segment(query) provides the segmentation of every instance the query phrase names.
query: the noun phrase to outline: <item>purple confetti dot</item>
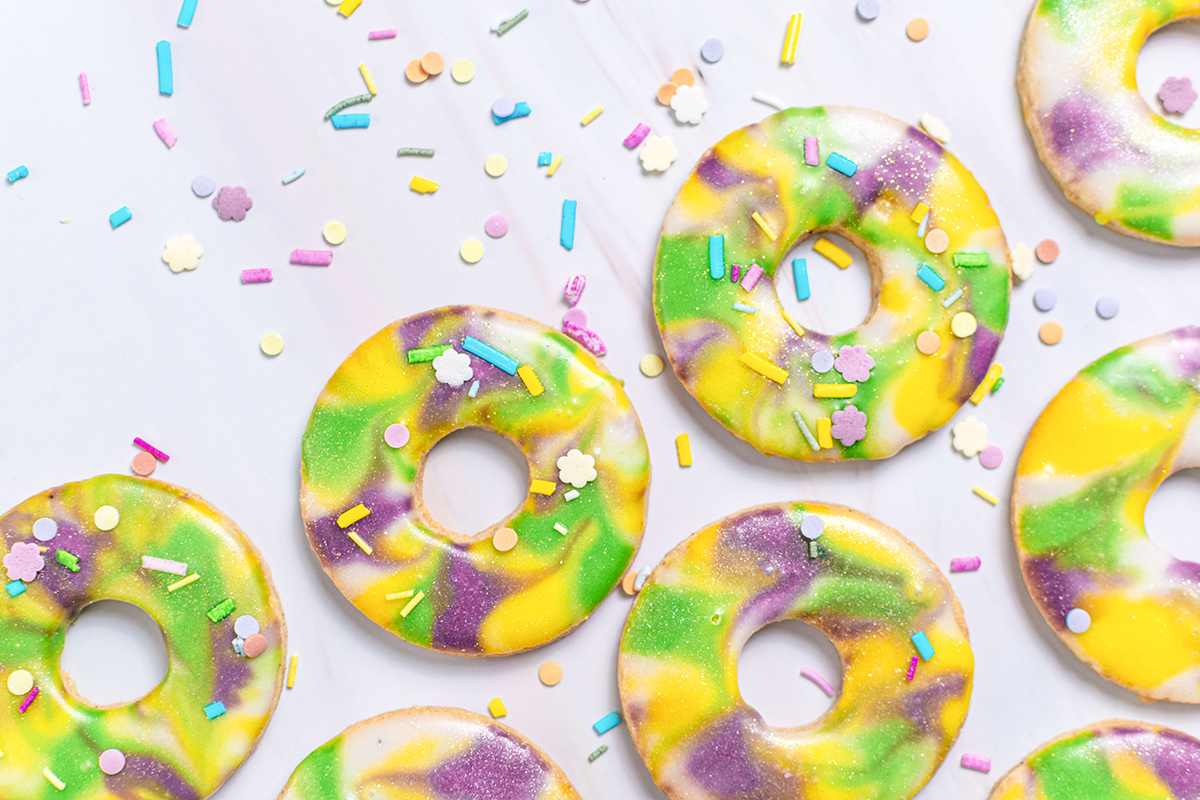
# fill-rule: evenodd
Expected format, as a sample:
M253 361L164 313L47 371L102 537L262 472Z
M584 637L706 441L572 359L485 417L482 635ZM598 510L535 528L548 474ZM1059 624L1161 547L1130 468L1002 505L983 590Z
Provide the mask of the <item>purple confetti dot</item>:
M876 19L879 14L880 9L878 0L858 0L856 8L857 13L863 20L870 21Z
M410 431L406 426L400 423L389 425L384 434L385 443L392 448L399 448L407 444L410 439Z
M207 175L201 174L195 176L191 184L192 191L199 197L208 197L215 191L216 187L215 180Z
M1041 287L1035 291L1033 298L1034 305L1039 310L1045 312L1052 310L1055 306L1057 302L1057 297L1056 293L1053 289L1046 287Z
M809 514L801 520L800 531L803 536L809 539L815 539L820 537L824 533L825 524L822 518L813 514Z
M1116 298L1109 296L1101 296L1096 303L1096 312L1099 317L1106 320L1111 319L1116 316L1120 308L1120 303Z
M992 444L987 446L979 455L979 461L986 469L994 469L1001 465L1003 461L1003 450L997 445Z
M571 324L583 328L587 328L587 316L583 309L576 307L571 307L564 315L564 324Z
M721 60L724 54L724 46L722 40L715 38L707 40L702 46L701 54L705 61L711 63L715 63Z
M492 112L498 117L502 119L511 116L515 111L515 101L510 97L504 96L495 100L491 108Z
M503 215L496 214L489 217L485 223L485 230L488 235L493 238L502 238L509 232L509 224L507 220Z
M811 360L812 369L820 374L824 374L828 372L833 368L834 362L834 357L827 351L822 350L814 353Z

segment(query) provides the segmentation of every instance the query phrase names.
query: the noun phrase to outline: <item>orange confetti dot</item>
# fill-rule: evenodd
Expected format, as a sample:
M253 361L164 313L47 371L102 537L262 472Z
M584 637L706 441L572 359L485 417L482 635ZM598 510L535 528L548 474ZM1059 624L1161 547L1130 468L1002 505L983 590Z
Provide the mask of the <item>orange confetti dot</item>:
M507 552L513 549L516 545L518 541L518 535L512 528L504 527L495 533L492 538L493 544L498 551L503 552Z
M255 658L261 655L266 651L268 644L267 639L260 633L249 636L243 641L243 651L248 658Z
M922 354L929 355L935 354L940 346L940 338L938 334L933 331L925 331L918 335L916 343L917 348Z
M428 52L420 60L420 65L428 75L435 75L439 74L443 71L445 66L443 57L439 54L435 52Z
M557 662L551 661L547 661L540 666L538 673L539 680L546 686L555 686L561 681L563 673L561 666Z
M132 464L132 469L135 474L145 477L153 473L156 467L156 460L149 452L139 452L133 457Z
M690 87L695 85L695 77L692 71L686 68L682 68L675 71L671 78L671 83L677 86L681 86L685 85Z
M638 572L635 570L631 570L626 573L621 582L621 587L625 594L631 596L637 592L634 587Z
M428 79L429 74L422 65L421 60L413 60L407 66L405 72L407 79L414 84L418 84Z
M1051 345L1055 345L1061 340L1063 333L1062 326L1056 322L1047 322L1042 325L1039 330L1039 338L1044 344Z
M1050 264L1058 257L1060 250L1056 242L1050 239L1046 239L1038 244L1035 251L1038 258L1043 264Z
M910 21L906 27L906 35L913 41L918 42L923 40L929 35L929 23L925 19L917 17Z
M657 101L664 105L669 105L678 88L675 83L665 83L658 88L657 93Z

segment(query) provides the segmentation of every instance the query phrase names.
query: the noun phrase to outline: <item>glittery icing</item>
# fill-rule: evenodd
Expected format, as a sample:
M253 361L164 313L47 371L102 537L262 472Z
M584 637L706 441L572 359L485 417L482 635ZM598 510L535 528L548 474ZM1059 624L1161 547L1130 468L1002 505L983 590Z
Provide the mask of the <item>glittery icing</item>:
M1149 36L1164 25L1200 15L1200 0L1038 0L1029 18L1022 41L1018 85L1025 120L1043 163L1067 198L1099 223L1121 234L1179 245L1200 246L1200 131L1178 126L1150 108L1137 90L1136 75L1137 56Z
M1027 588L1049 624L1072 650L1101 675L1138 693L1142 698L1200 703L1200 564L1176 559L1148 539L1143 519L1147 501L1164 479L1179 470L1200 465L1200 433L1196 421L1200 390L1200 327L1185 327L1115 350L1082 370L1045 408L1032 430L1017 467L1012 506L1013 534ZM1084 634L1066 631L1066 614L1075 606L1088 612L1093 624Z
M974 177L937 142L918 129L876 112L842 106L785 110L731 134L705 153L679 192L664 221L654 271L654 308L666 351L679 378L710 415L763 453L808 461L884 458L946 423L985 377L1008 320L1010 280L1008 249L996 215ZM870 316L857 328L832 335L795 329L784 314L774 284L777 269L800 239L826 230L841 233L864 251L871 266L874 301ZM852 445L813 450L792 417L797 410L810 426L847 404L845 400L814 398L812 384L821 382L809 366L814 353L862 346L874 362L853 401L869 418L865 438ZM766 276L749 291L735 283L709 278L709 236L724 236L724 263L759 266ZM821 154L841 153L859 166L851 178L824 165L805 165L805 137L818 137ZM929 225L948 234L950 246L938 255L926 249L911 213L922 202L930 206ZM953 337L942 300L961 289L963 295L952 311L970 311L979 321L978 331L968 338ZM744 352L753 354L790 373L780 385L738 363ZM915 346L918 333L934 330L944 343L935 355L923 356ZM986 267L954 267L954 255L960 253L987 254ZM917 275L926 264L946 281L943 289L935 292ZM756 211L776 234L773 241L751 217ZM735 302L755 306L757 313L748 315L732 309Z
M108 475L57 487L26 500L0 518L0 545L33 541L33 523L44 516L57 522L57 535L49 544L78 556L78 573L51 559L23 593L0 604L0 665L5 673L22 668L32 672L40 694L25 714L19 714L19 697L0 709L0 796L8 800L132 800L202 800L218 789L254 748L272 714L281 691L286 634L282 610L266 569L253 545L231 520L190 492L164 483L130 476ZM168 657L167 677L149 693L131 704L102 710L82 701L59 666L67 629L89 603L104 599L124 601L143 609L161 627ZM234 617L214 625L205 612L226 598L233 598L240 613L254 616L271 646L254 660L240 657L232 646ZM184 562L200 579L171 593L167 588L179 576L142 568L142 555ZM116 775L105 775L99 767L99 755L112 748L124 753L127 765ZM120 521L112 531L99 532L92 517L105 504L119 509ZM63 791L53 791L41 772L47 767L67 785ZM224 703L226 714L210 721L203 708L215 702Z
M461 709L422 707L390 712L356 724L311 753L294 771L278 800L479 800L579 800L579 796L564 774L545 753L509 727Z
M657 785L673 800L718 800L735 796L784 800L840 800L850 798L908 800L928 781L951 747L967 714L975 664L958 603L945 577L912 543L877 521L848 508L815 503L788 503L747 508L692 535L663 559L637 596L621 641L618 682L632 738ZM737 659L749 636L764 626L782 619L802 619L827 635L839 652L845 676L834 708L812 725L787 729L772 728L739 696ZM937 652L907 681L910 659L917 653L909 637L924 630ZM801 537L802 522L815 516L825 524L815 541Z
M639 419L619 384L587 351L566 336L531 320L476 306L456 306L430 311L396 322L366 341L339 367L316 402L302 444L302 507L310 542L339 589L372 620L402 638L426 648L462 655L498 655L539 646L568 632L583 621L614 588L630 565L644 530L650 463ZM466 538L446 531L432 519L419 498L420 475L426 454L445 435L468 426L490 429L511 440L526 455L531 479L558 481L558 460L574 448L593 458L597 477L578 489L578 499L565 500L567 485L559 483L552 495L531 493L523 506L478 536ZM407 363L407 350L443 344L461 352L468 335L531 368L545 390L534 397L519 376L510 375L476 356L470 358L478 394L439 383L430 363ZM519 541L513 550L501 553L489 539L501 526L515 530ZM394 423L406 424L412 438L399 449L386 444L383 432ZM424 592L426 599L404 617L404 606L386 595L411 590ZM372 513L344 530L336 522L338 515L361 502ZM354 532L371 550L370 555L348 537Z

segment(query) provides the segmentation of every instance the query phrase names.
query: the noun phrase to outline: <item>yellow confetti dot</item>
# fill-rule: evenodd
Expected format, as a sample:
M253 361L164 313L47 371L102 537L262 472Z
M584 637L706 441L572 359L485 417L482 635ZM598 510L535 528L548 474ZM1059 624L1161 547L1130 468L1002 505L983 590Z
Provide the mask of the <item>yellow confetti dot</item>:
M465 262L472 264L477 263L483 256L484 252L484 248L481 242L476 239L468 239L462 245L460 249L460 255Z
M331 221L324 226L322 230L322 234L324 238L329 244L334 245L340 244L345 240L347 231L343 223L336 221Z
M13 694L19 696L24 695L31 691L34 685L34 679L32 675L29 671L23 669L19 669L10 674L7 683L9 691Z
M284 350L284 340L278 333L268 333L261 338L260 347L263 353L273 357L278 355Z
M451 75L454 81L458 83L463 84L470 82L475 75L475 66L470 60L461 60L454 63L451 69Z
M664 366L663 360L657 354L647 354L640 359L639 367L641 372L648 377L655 377L662 373Z
M951 325L952 332L959 338L965 338L973 335L977 328L977 322L975 317L969 312L959 312L952 318Z
M109 531L114 529L119 522L120 518L119 510L108 504L97 509L94 515L94 522L97 528L102 531Z
M493 155L488 157L485 163L485 170L487 174L493 177L500 177L507 171L507 161L505 157L501 155Z

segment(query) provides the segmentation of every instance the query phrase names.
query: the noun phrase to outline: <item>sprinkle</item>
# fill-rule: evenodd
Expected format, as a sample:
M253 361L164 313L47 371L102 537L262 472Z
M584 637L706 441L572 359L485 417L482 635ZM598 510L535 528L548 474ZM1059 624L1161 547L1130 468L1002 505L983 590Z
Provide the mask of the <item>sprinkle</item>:
M803 436L809 445L814 450L819 450L820 448L816 439L798 410L793 410L792 415Z
M1039 330L1039 339L1045 344L1050 345L1054 345L1061 341L1063 330L1060 324L1056 322L1047 322L1042 325Z
M474 380L468 392L468 396L471 398L475 398L480 387L480 383L478 380Z
M785 320L788 324L798 336L802 337L806 335L804 328L797 322L785 308L780 307L780 311Z
M1049 264L1056 260L1060 252L1059 247L1055 241L1050 239L1042 240L1036 247L1035 250L1036 257L1045 264Z
M509 114L505 116L499 116L493 108L493 118L494 124L499 125L511 120L527 116L531 113L531 108L526 102L516 102L514 105L514 110Z
M215 702L203 708L208 719L212 720L226 714L226 708L222 702Z
M923 113L919 119L920 126L933 138L942 143L946 143L951 137L951 133L948 127L938 118L928 113Z
M950 243L949 236L944 230L938 229L933 229L926 234L924 241L926 248L931 252L937 254L941 254L948 248Z
M6 590L11 597L16 597L25 592L26 588L25 584L19 580L14 580L6 584Z
M724 278L725 274L724 245L724 235L709 235L709 258L710 276L714 279L720 280Z
M640 591L651 574L651 567L644 567L637 572L633 586L635 591Z
M877 18L880 10L878 0L858 0L856 7L856 12L860 18L866 21L871 21Z
M79 73L79 82L82 98L82 103L86 106L91 104L91 98L90 87L86 73Z
M131 219L132 215L127 206L119 209L111 214L109 217L111 227L115 229L123 225Z
M814 250L834 262L839 268L844 269L850 266L852 262L851 256L843 250L831 242L821 237L814 246Z
M569 531L567 528L560 523L556 522L553 526L556 531L562 535L568 535Z
M856 173L858 168L855 162L833 151L828 157L825 164L832 169L848 177L853 177Z
M753 290L764 273L761 267L756 264L752 264L743 278L740 283L741 287L748 292Z
M444 343L420 348L410 349L406 351L406 356L407 362L411 364L431 362L437 357L443 354L449 346Z
M173 147L177 142L178 138L164 118L160 118L153 123L153 128L160 138L169 149Z
M552 495L555 491L558 485L554 482L541 479L531 479L530 492L542 495Z
M834 687L830 684L820 675L811 669L806 668L801 670L801 675L809 679L819 686L826 695L832 697L835 693Z
M785 110L789 105L772 96L759 92L754 92L751 99L770 106L780 110Z
M1120 304L1118 299L1110 296L1102 296L1096 301L1095 310L1099 317L1106 320L1111 319L1116 316L1119 311Z
M818 544L815 540L813 541L809 541L809 557L815 559L819 557L820 553L820 549Z
M41 690L35 685L30 692L26 696L19 708L20 713L24 714L28 709L39 694Z
M360 535L353 531L349 531L347 535L366 555L372 555L373 549Z
M676 438L676 443L678 460L680 467L687 467L693 464L689 435L688 433L681 433Z
M994 394L998 391L1005 381L1005 378L1001 377L997 381L991 390L991 393Z
M10 184L28 176L28 170L26 166L22 165L7 173L7 179Z
M479 358L510 375L516 375L518 363L515 359L471 336L465 336L462 343L462 349L466 352Z
M142 555L142 568L184 576L187 572L187 563L149 556Z
M650 132L651 128L643 123L638 123L634 130L625 138L623 143L627 148L632 149L638 147Z
M58 532L58 527L57 523L53 518L43 517L36 520L32 526L32 532L34 537L39 541L48 541L54 538Z
M298 655L291 655L286 682L286 687L290 689L294 688L299 659Z
M576 489L572 489L564 493L563 498L568 502L572 501L578 498L580 494Z
M527 9L520 12L511 18L503 22L495 29L498 36L502 36L527 17L529 13Z
M162 40L156 43L159 83L159 93L165 95L173 95L173 79L171 50L169 41Z
M1053 309L1057 302L1057 296L1053 289L1046 287L1039 287L1035 292L1033 296L1033 302L1035 307L1040 311L1047 312Z
M929 206L923 202L919 202L910 215L910 219L915 222L921 222L929 211Z
M200 579L199 573L194 573L191 575L187 576L180 580L168 586L168 592L173 592L190 584Z
M805 139L804 149L805 157L805 164L809 166L820 166L819 147L819 141L817 137L807 136Z
M831 449L833 446L832 429L832 422L830 418L818 418L816 423L817 431L817 439L821 449Z
M206 616L214 623L218 623L230 615L236 608L236 602L231 598L225 598L206 612Z
M915 18L908 23L905 30L907 35L912 41L917 42L924 40L928 36L929 30L929 24L924 18Z
M25 695L34 688L34 679L32 675L28 670L23 669L19 669L12 672L7 679L7 687L11 694L18 696Z
M287 185L297 180L305 174L306 170L305 168L299 168L283 178L281 183Z
M518 368L517 373L527 388L532 397L536 397L540 395L544 392L544 388L530 365L523 365Z
M1182 114L1187 112L1197 99L1197 92L1193 89L1190 78L1185 77L1181 78L1167 77L1159 90L1157 96L1162 101L1165 112Z
M1066 627L1072 632L1077 634L1081 634L1087 631L1091 625L1091 620L1090 615L1086 610L1079 608L1072 608L1067 614L1065 620Z
M991 771L991 762L989 758L981 756L969 754L963 754L960 761L961 767L986 773Z
M611 712L593 724L593 727L597 734L602 735L608 731L621 724L622 720L617 712Z
M333 251L321 251L313 250L295 249L291 252L290 259L290 263L295 264L322 266L327 266L332 263Z
M509 552L518 544L518 535L512 528L506 527L501 527L492 537L492 543L496 550L500 552Z
M153 473L156 467L156 460L149 453L139 452L132 458L131 468L134 473L140 476L145 477Z
M989 257L987 253L966 253L958 252L953 255L953 263L955 267L985 267L989 266Z
M370 121L370 114L335 114L330 119L335 129L364 128L369 127Z
M271 268L259 268L257 269L250 269L242 270L240 274L242 284L271 282L273 278Z
M98 766L105 774L110 775L119 774L124 768L126 764L126 756L119 750L110 748L102 752L98 758Z
M551 661L546 661L539 667L538 674L539 679L544 685L552 687L556 685L561 681L563 672L561 667L557 662Z
M162 451L154 447L144 440L139 437L135 437L133 441L134 445L153 455L157 459L165 463L169 462L170 457Z
M384 29L380 30L370 31L368 35L368 40L379 40L395 38L397 35L397 29Z
M591 753L588 757L589 764L593 762L602 755L608 750L608 745L602 745Z
M811 293L807 269L806 259L802 258L794 258L792 261L792 269L797 299L799 301L807 300L811 297Z
M961 557L952 559L950 567L951 572L966 572L975 571L979 569L981 565L981 558L977 556Z
M43 769L43 775L47 781L51 783L57 790L61 791L66 788L66 784L52 771L48 767Z
M347 18L360 6L363 0L344 0L338 7L337 12Z
M470 82L475 75L476 70L474 64L468 60L459 60L454 63L451 69L451 74L452 78L456 83L463 84Z
M434 149L418 148L407 147L398 149L397 154L398 157L407 156L433 157L435 153Z
M574 241L577 202L573 200L563 200L560 230L560 243L566 250L573 250Z
M552 154L548 151L541 151L539 154L537 164L539 166L549 166L552 159Z
M602 105L599 105L586 115L581 121L581 125L585 126L597 118L604 110Z
M781 57L781 63L788 64L794 64L802 25L802 14L796 13L790 16L785 35L785 41Z
M731 306L734 310L745 313L754 314L756 313L756 307L745 304L739 303L735 303Z
M926 264L922 264L916 275L928 286L935 291L939 291L945 287L945 280Z
M912 681L915 675L916 670L917 666L919 660L917 656L913 656L910 661L910 662L907 674L907 680Z
M335 115L347 108L361 103L370 102L373 97L373 93L366 93L343 100L331 107L324 115L324 119L329 120Z
M958 299L962 297L963 292L960 288L946 298L942 303L944 308L948 308L955 303Z
M811 357L810 362L813 370L821 375L827 373L834 367L835 359L832 354L825 350L817 350Z
M563 160L563 156L561 154L555 156L548 169L545 177L552 177L557 171Z
M495 214L486 219L484 227L486 233L493 238L501 238L506 235L509 229L509 224L506 218L500 214Z
M928 661L936 654L924 631L919 631L911 636L911 640L921 656L922 660Z
M977 485L973 487L973 492L994 506L999 503L999 498L994 495L980 486Z
M978 405L986 394L992 390L997 380L1001 377L1003 370L1002 366L998 364L992 364L989 369L984 379L979 385L969 399L973 404Z
M1000 466L1003 462L1004 455L1001 447L995 444L990 444L980 452L979 457L980 464L987 469L994 469Z
M571 277L564 286L564 297L570 306L575 307L581 298L582 294L586 287L586 276L579 274Z
M360 72L368 89L371 96L377 95L377 87L366 64L364 63L360 63Z
M977 320L971 313L963 311L956 314L951 321L951 330L958 338L966 338L974 334L977 329Z
M917 235L922 241L926 237L930 220L930 215L927 213L920 221L918 228Z
M507 171L507 161L505 157L501 155L495 154L488 157L485 161L485 172L492 177L500 177Z
M80 572L79 557L66 550L59 549L56 553L56 560L72 572Z
M758 225L771 242L776 240L776 235L765 218L757 211L752 212L752 218Z
M367 517L372 512L362 502L343 512L337 519L338 526L343 529Z
M779 384L784 383L789 373L760 356L749 352L743 352L738 359L742 364L761 375Z
M813 396L816 398L851 398L855 396L858 388L856 384L852 383L844 384L813 384Z
M418 591L404 608L400 612L402 617L405 618L412 612L425 596L424 591Z

